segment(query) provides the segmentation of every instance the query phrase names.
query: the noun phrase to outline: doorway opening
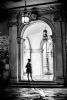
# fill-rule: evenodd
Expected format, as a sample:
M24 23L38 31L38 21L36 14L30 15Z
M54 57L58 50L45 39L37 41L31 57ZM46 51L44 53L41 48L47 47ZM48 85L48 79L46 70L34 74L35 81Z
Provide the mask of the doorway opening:
M32 76L34 81L53 81L54 73L53 58L54 60L53 56L54 58L53 53L53 42L51 37L52 33L52 30L50 26L45 22L39 20L39 21L34 22L32 23L27 27L26 28L24 32L22 29L21 35L21 39L22 37L21 42L21 80L27 80L26 67L25 68L28 59L31 59L32 71ZM43 36L43 32L45 28L47 29L47 33L48 39L47 41L44 41Z

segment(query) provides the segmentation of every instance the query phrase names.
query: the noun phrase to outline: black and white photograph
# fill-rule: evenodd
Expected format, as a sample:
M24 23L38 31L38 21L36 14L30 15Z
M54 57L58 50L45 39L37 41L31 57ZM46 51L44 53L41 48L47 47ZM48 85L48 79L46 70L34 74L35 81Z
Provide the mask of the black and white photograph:
M63 0L0 0L0 100L67 100L67 11L66 2Z

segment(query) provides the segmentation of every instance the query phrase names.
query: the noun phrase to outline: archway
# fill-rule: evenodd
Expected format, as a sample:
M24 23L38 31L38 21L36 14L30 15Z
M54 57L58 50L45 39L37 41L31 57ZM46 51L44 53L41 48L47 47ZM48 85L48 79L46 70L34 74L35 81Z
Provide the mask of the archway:
M53 53L53 43L51 37L50 39L50 35L52 35L52 31L50 26L45 22L39 20L37 21L36 21L32 23L26 28L24 32L22 30L21 35L21 39L22 37L21 42L21 80L27 80L27 76L25 72L25 66L27 62L27 59L30 58L31 60L32 67L32 71L33 79L37 81L37 80L42 81L53 81L53 75L54 77L53 69L54 65L53 67L53 55L52 57ZM48 32L48 34L47 32L49 38L47 43L47 47L46 47L46 43L43 39L43 30L46 28ZM46 74L47 68L48 70L47 66L46 61L47 63L46 55L47 53L48 51L48 57L49 67L50 71L49 69L50 74ZM46 48L47 50L47 51L46 53Z

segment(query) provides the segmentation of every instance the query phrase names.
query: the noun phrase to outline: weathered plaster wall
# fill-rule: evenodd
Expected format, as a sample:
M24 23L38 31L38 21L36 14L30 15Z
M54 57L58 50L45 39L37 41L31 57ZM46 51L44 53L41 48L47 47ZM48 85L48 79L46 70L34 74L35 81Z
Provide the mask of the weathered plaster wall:
M5 21L4 22L0 22L0 36L3 35L7 35L8 33L8 24L7 23L9 22Z

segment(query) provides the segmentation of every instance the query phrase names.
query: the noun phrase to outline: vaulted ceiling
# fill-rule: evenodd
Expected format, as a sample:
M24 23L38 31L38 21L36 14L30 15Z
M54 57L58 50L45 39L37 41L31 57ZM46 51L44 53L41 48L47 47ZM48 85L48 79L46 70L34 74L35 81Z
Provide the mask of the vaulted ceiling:
M40 13L42 8L42 12L43 10L42 7L45 7L45 10L44 11L49 12L47 11L52 11L53 9L53 11L57 9L54 7L50 7L50 5L54 5L62 2L63 0L0 0L0 19L2 22L2 19L5 19L9 17L8 10L9 9L10 10L14 9L23 8L25 7L25 1L26 1L26 5L28 8L31 7L37 7L35 6L40 7L40 11L39 9Z
M32 5L39 4L48 3L46 4L53 2L62 2L62 0L4 0L0 0L0 7L2 8L7 7L5 8L10 8L23 6L25 5L25 1L26 1L27 6L28 5Z

